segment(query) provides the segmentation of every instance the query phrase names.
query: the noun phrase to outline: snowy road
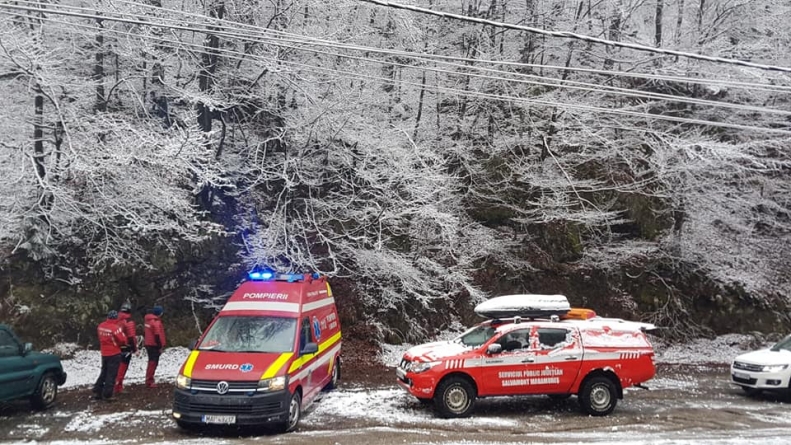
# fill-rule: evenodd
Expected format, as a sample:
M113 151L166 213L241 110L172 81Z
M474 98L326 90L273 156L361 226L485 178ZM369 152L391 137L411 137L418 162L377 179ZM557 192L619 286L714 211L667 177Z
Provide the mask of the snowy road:
M571 444L607 443L635 444L709 444L714 445L756 443L763 445L791 444L791 404L775 397L749 398L727 383L727 367L687 367L665 366L649 385L652 390L629 390L611 417L595 418L580 414L575 397L565 401L552 401L545 397L530 397L480 400L473 418L449 420L435 418L430 408L423 406L396 387L357 387L348 385L328 394L307 413L298 432L285 435L274 435L259 431L226 433L208 432L204 436L184 434L170 420L165 400L162 409L128 410L97 412L92 408L70 411L56 409L45 414L34 414L21 410L0 417L0 437L15 443L47 442L68 444L167 443L211 445L228 443L325 444L524 444L528 443Z

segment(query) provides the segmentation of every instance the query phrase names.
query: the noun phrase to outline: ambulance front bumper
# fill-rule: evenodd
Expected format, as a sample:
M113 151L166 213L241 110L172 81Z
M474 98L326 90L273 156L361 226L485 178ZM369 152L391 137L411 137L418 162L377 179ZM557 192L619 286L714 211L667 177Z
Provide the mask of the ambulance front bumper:
M286 422L288 418L288 410L290 399L288 391L278 391L273 393L234 394L220 395L216 394L196 393L186 390L176 389L173 408L173 417L180 422L196 424L257 425Z

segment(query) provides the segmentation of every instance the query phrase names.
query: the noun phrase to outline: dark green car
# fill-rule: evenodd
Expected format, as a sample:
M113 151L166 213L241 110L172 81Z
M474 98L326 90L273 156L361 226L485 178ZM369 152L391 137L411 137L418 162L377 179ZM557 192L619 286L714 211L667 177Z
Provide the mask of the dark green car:
M33 351L30 343L22 343L8 326L0 324L0 402L26 398L30 400L33 407L37 409L46 409L54 404L59 386L65 383L67 374L63 371L59 356Z

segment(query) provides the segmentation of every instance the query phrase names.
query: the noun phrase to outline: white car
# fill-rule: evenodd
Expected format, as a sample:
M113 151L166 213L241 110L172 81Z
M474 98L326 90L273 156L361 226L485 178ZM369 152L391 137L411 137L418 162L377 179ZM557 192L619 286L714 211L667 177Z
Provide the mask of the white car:
M788 392L791 396L791 334L770 348L751 352L736 357L731 366L731 383L740 386L748 395L756 395L765 390Z

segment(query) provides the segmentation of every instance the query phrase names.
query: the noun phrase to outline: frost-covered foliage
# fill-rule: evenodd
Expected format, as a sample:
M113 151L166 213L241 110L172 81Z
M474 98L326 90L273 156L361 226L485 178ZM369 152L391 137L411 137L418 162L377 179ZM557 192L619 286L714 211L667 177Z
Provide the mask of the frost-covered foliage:
M0 126L0 245L3 253L24 251L37 260L80 249L92 265L113 264L153 267L151 248L191 246L216 233L239 245L239 261L247 267L267 265L286 271L318 271L355 282L355 302L380 332L396 328L381 321L394 314L409 321L402 337L425 336L426 319L450 320L461 302L478 301L504 282L559 263L606 271L612 276L638 258L669 259L761 298L791 293L787 251L791 226L789 199L788 74L673 57L435 17L348 0L325 3L303 0L262 3L236 0L138 2L108 0L89 5L75 0L51 5L45 15L22 8L0 18L0 82L8 92ZM782 65L791 64L783 21L791 8L780 0L687 2L607 0L593 4L539 0L525 2L436 0L429 3L434 10L558 31L587 34L612 40ZM219 306L228 292L199 281L184 297L192 305ZM626 291L613 286L613 300L627 312L650 311ZM673 276L656 276L673 293Z
M196 242L219 229L201 215L194 198L201 186L225 184L212 152L207 151L191 110L181 110L173 117L184 123L164 128L161 121L135 105L127 109L122 104L141 100L119 79L112 88L117 90L110 108L107 103L97 104L96 86L87 75L73 72L91 51L79 47L65 48L59 42L65 39L81 42L80 35L29 17L22 24L4 15L2 19L0 70L10 74L3 79L4 89L13 95L2 116L3 135L0 162L0 231L0 242L10 249L26 251L33 259L46 259L70 249L79 249L89 266L120 265L149 266L148 250L156 244L171 248L179 241ZM25 89L29 96L21 100Z

